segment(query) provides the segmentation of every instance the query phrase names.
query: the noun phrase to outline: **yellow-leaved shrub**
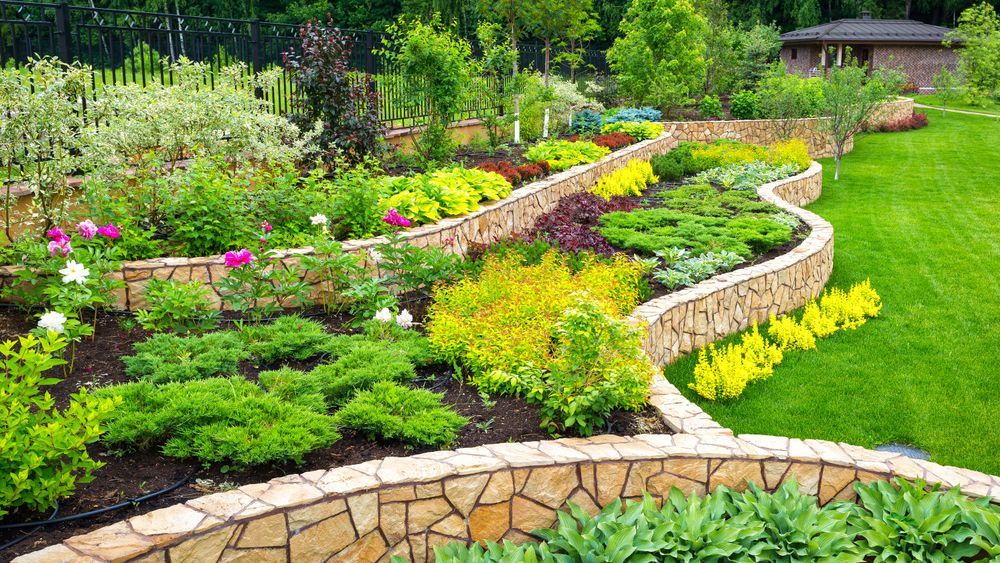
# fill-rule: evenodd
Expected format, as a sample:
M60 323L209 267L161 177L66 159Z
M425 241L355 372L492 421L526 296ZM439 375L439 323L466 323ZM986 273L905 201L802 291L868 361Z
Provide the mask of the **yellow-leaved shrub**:
M427 333L433 352L439 360L454 363L461 362L475 373L496 369L512 370L524 365L547 366L552 357L551 333L562 313L582 294L610 315L620 317L631 311L639 302L642 289L644 265L622 257L610 263L591 258L575 274L560 254L553 251L546 254L538 265L523 265L517 257L489 257L479 277L437 289L428 312Z
M615 196L640 196L647 185L658 182L651 165L648 161L633 159L621 168L603 176L589 191L593 194L608 200Z
M768 327L768 334L773 338L782 350L808 350L816 348L816 338L809 328L802 323L798 322L790 316L784 316L778 320L773 313L770 317Z
M694 148L691 153L692 160L695 164L695 168L701 170L723 166L747 163L765 159L766 150L761 146L730 141L720 141Z
M732 344L717 349L713 344L699 352L699 359L694 369L694 382L688 386L703 397L710 400L727 400L739 398L749 383L770 377L773 373L773 368L782 361L783 355L779 347L767 341L759 332L755 323L752 330L744 334L739 344Z
M792 164L796 166L799 171L805 171L810 165L811 161L806 144L801 139L788 139L790 140L780 141L769 146L766 151L765 160L769 165L779 166L785 164Z
M854 329L879 314L882 306L880 298L868 280L853 285L847 292L835 287L826 291L820 299L811 301L806 305L800 322L789 316L777 317L771 314L767 333L775 342L770 342L760 334L756 325L742 337L741 342L717 349L714 344L702 349L693 373L695 381L687 386L708 400L726 400L738 398L750 383L769 377L783 358L783 351L816 349L816 339L826 337L841 329Z

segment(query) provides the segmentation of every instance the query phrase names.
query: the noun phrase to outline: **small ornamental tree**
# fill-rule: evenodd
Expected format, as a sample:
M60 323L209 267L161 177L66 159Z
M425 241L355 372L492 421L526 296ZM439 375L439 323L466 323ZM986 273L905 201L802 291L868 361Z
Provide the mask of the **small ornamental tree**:
M960 72L966 80L966 93L971 103L979 104L988 99L1000 95L1000 18L992 6L985 1L963 11L958 20L958 27L948 35L946 44L959 41L962 48L956 50L958 55Z
M503 27L496 23L484 22L477 27L477 37L482 53L477 63L480 76L479 80L483 81L482 90L488 97L490 107L499 109L509 98L509 88L505 87L505 79L517 57L517 53L506 39ZM500 132L503 120L498 110L483 117L483 123L486 129L491 153L496 151L501 142ZM514 86L512 80L510 86Z
M823 82L824 110L825 119L821 123L833 142L835 153L835 180L839 179L842 158L846 145L853 136L861 131L867 122L875 115L881 104L887 102L897 94L903 81L902 75L897 71L879 68L867 77L867 68L851 62L830 69L827 79Z
M932 83L935 89L935 94L940 101L942 106L942 117L946 114L946 109L950 103L962 95L962 82L960 76L956 73L951 72L947 67L942 67L940 71L933 76Z
M635 105L652 105L668 111L693 102L692 95L701 91L704 85L706 69L704 36L707 32L706 20L696 11L690 0L634 0L619 28L623 35L617 38L607 53L608 62L617 77L621 93L632 99Z
M83 142L81 131L83 124L80 101L90 80L91 69L74 64L67 65L53 58L29 61L25 71L12 68L0 70L0 175L5 183L23 183L31 190L33 197L30 221L37 226L39 235L67 217L69 200L65 196L69 189L67 179L82 163L79 155ZM9 242L13 239L11 207L14 201L9 190L4 189L3 220L4 235Z
M402 104L413 109L427 109L427 123L414 141L414 146L423 158L430 161L441 161L449 159L454 149L447 127L455 119L469 95L471 80L471 46L467 41L457 36L435 16L427 23L403 18L389 27L384 49L378 52L402 75Z
M351 39L333 26L330 19L325 27L316 21L310 21L300 31L301 49L284 53L285 66L291 70L298 95L295 100L296 112L292 117L304 127L316 122L322 122L322 131L316 141L328 162L339 156L350 162L359 162L368 156L382 153L385 147L384 138L385 129L379 118L379 96L371 75L360 75L350 68Z

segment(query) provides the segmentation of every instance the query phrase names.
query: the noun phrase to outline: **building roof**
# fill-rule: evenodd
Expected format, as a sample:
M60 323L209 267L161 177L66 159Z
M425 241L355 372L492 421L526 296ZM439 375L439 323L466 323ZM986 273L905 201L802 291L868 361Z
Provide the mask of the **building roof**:
M905 43L941 43L950 29L912 20L882 20L866 18L864 19L842 19L811 27L785 33L780 36L783 43L830 42L882 42Z

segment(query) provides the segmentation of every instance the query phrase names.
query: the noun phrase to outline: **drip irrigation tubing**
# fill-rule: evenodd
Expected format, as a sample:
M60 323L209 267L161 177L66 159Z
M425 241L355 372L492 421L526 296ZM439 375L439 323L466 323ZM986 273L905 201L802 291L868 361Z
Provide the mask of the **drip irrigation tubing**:
M51 517L47 520L22 523L4 524L0 524L0 530L12 530L35 527L43 527L56 524L75 521L99 515L130 506L133 506L171 492L184 485L191 479L192 475L187 475L183 479L168 487L139 497L129 499L114 505L78 514L57 518Z

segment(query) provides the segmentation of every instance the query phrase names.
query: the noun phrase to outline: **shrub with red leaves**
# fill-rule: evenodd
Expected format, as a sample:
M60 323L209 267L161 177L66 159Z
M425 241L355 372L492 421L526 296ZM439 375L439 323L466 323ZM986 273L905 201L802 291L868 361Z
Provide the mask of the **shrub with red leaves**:
M509 161L488 161L477 164L477 168L482 170L499 174L505 178L512 186L518 186L522 181L522 177L517 168Z
M591 140L597 145L606 147L613 151L635 143L636 139L634 137L623 132L613 132L596 136Z
M921 114L913 113L911 116L883 123L873 128L874 131L881 132L899 132L922 128L928 125L928 120L926 114Z
M614 197L609 201L589 193L580 193L563 198L553 210L538 218L530 235L556 245L562 250L572 252L588 250L601 254L612 254L614 250L604 237L597 232L595 228L601 215L615 211L631 211L639 206L633 199L622 197Z
M522 180L526 182L540 177L545 174L541 167L536 164L531 163L519 166L515 169L521 176Z
M542 170L544 174L546 174L550 173L550 165L547 161L543 160L539 160L534 163L535 165L539 166Z

